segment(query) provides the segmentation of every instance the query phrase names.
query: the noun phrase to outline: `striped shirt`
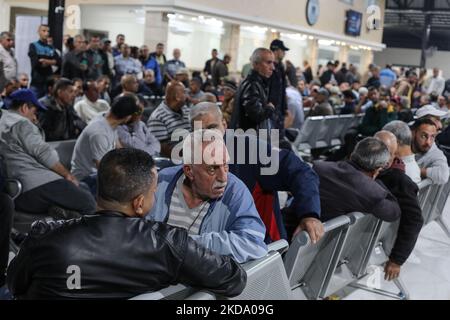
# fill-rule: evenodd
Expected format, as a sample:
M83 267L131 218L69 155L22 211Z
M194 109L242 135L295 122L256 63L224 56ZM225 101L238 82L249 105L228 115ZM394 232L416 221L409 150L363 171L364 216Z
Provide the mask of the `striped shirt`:
M155 137L161 142L170 141L172 135L175 130L179 129L183 129L190 130L190 125L189 116L190 110L186 105L182 107L181 113L176 112L170 109L163 101L160 106L153 112L147 124L150 130Z
M209 202L204 202L199 206L190 210L184 198L182 191L183 182L185 178L183 174L179 180L178 179L177 185L172 195L169 210L169 218L167 223L172 226L182 228L188 231L189 235L199 235L202 222L206 215L208 211L210 206Z

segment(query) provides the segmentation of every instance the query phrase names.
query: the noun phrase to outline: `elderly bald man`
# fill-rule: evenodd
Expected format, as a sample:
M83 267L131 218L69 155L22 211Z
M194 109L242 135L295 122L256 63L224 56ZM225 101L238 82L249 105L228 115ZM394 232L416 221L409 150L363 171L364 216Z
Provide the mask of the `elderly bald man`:
M385 267L385 279L391 281L399 277L402 265L406 262L413 250L420 232L423 225L423 221L421 209L419 205L417 196L418 192L418 186L406 174L404 170L399 166L392 166L398 147L395 135L387 131L380 131L374 137L385 143L391 154L390 167L379 174L377 179L382 182L397 199L401 212L400 222L396 240L389 257L389 260Z
M183 146L183 166L169 168L160 172L155 205L148 218L160 222L166 222L170 225L186 229L191 237L210 250L223 255L231 256L240 263L244 263L250 260L259 259L267 254L267 247L264 242L265 230L264 224L261 220L255 207L252 196L242 181L229 172L228 162L230 158L221 134L214 130L197 130L189 135L185 140Z
M171 139L173 133L178 129L190 130L189 115L189 109L186 104L185 86L180 82L174 81L169 83L166 89L166 95L165 100L160 105L152 114L148 121L147 125L152 133L158 140L161 144L161 155L165 157L170 157L172 150L178 142L172 142Z

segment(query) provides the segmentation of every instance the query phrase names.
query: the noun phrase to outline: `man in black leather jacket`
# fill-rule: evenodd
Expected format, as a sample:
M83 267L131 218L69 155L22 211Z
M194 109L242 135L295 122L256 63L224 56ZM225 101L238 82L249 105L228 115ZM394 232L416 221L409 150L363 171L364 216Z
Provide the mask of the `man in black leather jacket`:
M235 296L241 293L246 283L246 273L232 258L217 255L203 248L190 238L185 230L170 227L166 224L150 222L143 219L153 206L157 180L157 174L153 159L143 151L129 149L113 150L105 156L100 164L98 176L98 214L67 222L37 223L23 244L19 254L12 262L7 273L7 285L16 299L127 299L143 293L157 291L165 287L179 283L208 290L223 296Z
M274 69L274 54L269 50L264 48L260 48L255 50L251 58L253 69L245 80L241 84L236 95L235 107L232 116L230 127L233 129L241 129L245 130L252 129L267 129L267 125L264 122L270 121L274 114L275 108L273 104L268 102L269 84L269 80L273 73Z

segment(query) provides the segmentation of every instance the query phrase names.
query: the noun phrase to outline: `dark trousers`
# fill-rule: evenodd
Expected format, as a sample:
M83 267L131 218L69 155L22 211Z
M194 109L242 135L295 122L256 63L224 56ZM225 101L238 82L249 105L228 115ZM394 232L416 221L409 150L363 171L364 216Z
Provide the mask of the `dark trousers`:
M12 221L14 210L14 204L11 198L5 194L0 193L0 289L5 283L5 277L9 256L9 252L10 236L12 225Z
M56 180L26 192L20 196L15 200L16 210L33 214L48 214L50 208L54 206L62 208L66 210L78 212L83 215L95 213L96 208L96 204L92 195L87 191L80 187L75 186L73 183L63 179Z

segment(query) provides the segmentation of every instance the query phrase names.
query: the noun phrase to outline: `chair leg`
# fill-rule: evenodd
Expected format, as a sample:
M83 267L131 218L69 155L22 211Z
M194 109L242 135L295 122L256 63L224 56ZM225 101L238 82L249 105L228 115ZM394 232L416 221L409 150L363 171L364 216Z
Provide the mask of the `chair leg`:
M388 291L375 288L373 288L357 283L348 286L359 289L380 295L399 300L409 300L409 293L405 292L407 291L402 288L398 288L402 291L400 293L396 294ZM397 288L398 287L400 285L396 284Z

